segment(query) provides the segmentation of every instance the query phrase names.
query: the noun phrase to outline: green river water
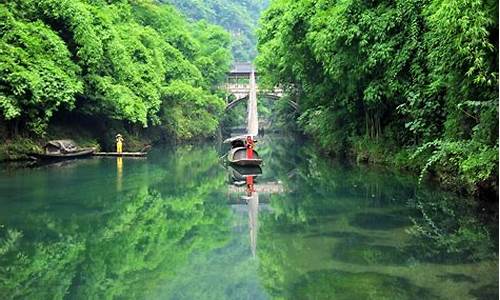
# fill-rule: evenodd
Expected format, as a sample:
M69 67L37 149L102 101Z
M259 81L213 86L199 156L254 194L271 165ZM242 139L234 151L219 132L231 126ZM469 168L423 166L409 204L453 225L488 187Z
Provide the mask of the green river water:
M247 203L238 189L229 186L228 172L219 159L226 149L216 143L153 149L147 159L94 158L32 168L13 168L3 165L0 174L0 299L336 299L498 299L498 228L485 225L481 218L481 209L471 202L433 188L418 186L415 176L394 173L380 168L345 164L325 159L312 146L297 139L274 136L263 138L257 147L264 160L263 173L257 182L259 203Z

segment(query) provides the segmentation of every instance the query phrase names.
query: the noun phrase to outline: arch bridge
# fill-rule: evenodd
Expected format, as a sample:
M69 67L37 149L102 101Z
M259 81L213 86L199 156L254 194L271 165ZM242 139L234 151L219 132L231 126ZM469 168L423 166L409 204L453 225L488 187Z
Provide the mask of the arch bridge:
M236 99L226 104L226 111L234 107L240 102L249 100L252 88L251 79L253 73L255 77L259 77L253 65L248 62L236 62L233 66L230 72L227 73L226 81L223 88L229 93L235 97ZM283 97L284 93L283 89L278 87L270 90L259 89L258 84L255 84L255 93L262 96L272 99L277 100ZM289 103L294 109L298 110L298 104L290 100Z

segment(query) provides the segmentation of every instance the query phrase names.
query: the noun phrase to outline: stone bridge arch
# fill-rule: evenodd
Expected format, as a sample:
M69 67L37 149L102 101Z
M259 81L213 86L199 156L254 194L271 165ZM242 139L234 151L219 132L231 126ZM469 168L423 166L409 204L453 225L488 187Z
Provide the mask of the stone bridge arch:
M236 62L233 66L230 72L228 72L223 89L235 97L235 100L227 103L226 110L231 109L239 103L243 101L247 101L249 99L250 89L250 77L253 72L257 77L258 75L253 65L248 62ZM257 84L256 87L256 91L258 95L262 95L271 99L278 100L283 97L284 93L283 89L277 87L272 90L260 90ZM294 101L288 101L293 108L297 110L299 106Z

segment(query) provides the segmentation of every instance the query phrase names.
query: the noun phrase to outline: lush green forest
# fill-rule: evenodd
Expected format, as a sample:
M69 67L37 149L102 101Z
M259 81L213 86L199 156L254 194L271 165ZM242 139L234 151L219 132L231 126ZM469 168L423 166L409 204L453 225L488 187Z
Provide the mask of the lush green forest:
M152 0L134 1L75 0L71 1L47 0L17 0L13 1L0 1L0 120L1 136L15 138L21 135L38 137L45 135L52 120L65 116L90 118L89 124L101 123L108 130L115 120L131 133L143 128L159 128L169 136L179 140L212 135L217 127L225 104L215 87L222 81L232 59L230 49L230 35L222 28L204 21L190 22L170 4L159 4Z
M387 163L421 172L421 178L431 175L454 188L470 192L498 190L498 2L470 0L459 2L443 0L377 2L318 0L300 1L276 0L271 2L260 21L257 65L260 70L260 81L270 86L282 85L300 108L298 112L290 111L283 100L276 106L288 120L292 112L301 130L313 137L329 153L355 156L357 160ZM233 59L250 61L256 54L254 33L261 10L269 4L263 0L158 1L100 0L57 1L53 0L0 0L0 137L14 142L0 146L0 160L14 157L3 153L25 152L33 148L32 140L84 132L90 127L89 139L109 149L115 132L124 132L129 146L146 132L156 139L186 140L214 135L223 114L225 94L217 89ZM242 116L241 109L225 117L232 120Z
M302 130L314 137L320 146L331 153L353 155L358 159L392 164L420 171L422 178L430 174L452 187L470 192L498 190L498 1L402 0L393 1L319 0L300 1L274 0L264 13L258 35L259 40L257 64L268 85L283 85L299 103L298 122Z
M190 18L196 20L204 19L211 23L220 25L230 32L232 36L232 50L235 60L240 61L252 61L256 55L256 40L255 31L257 27L259 17L263 8L267 6L269 0L206 0L202 1L196 0L160 0L166 3L172 3Z

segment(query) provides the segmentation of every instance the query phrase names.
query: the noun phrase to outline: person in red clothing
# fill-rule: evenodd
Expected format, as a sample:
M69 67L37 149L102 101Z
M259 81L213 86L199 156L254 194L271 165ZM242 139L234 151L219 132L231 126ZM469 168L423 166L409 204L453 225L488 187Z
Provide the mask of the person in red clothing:
M253 138L251 136L247 136L246 141L247 153L247 157L248 159L252 159L253 157L253 150L255 145L254 142Z

